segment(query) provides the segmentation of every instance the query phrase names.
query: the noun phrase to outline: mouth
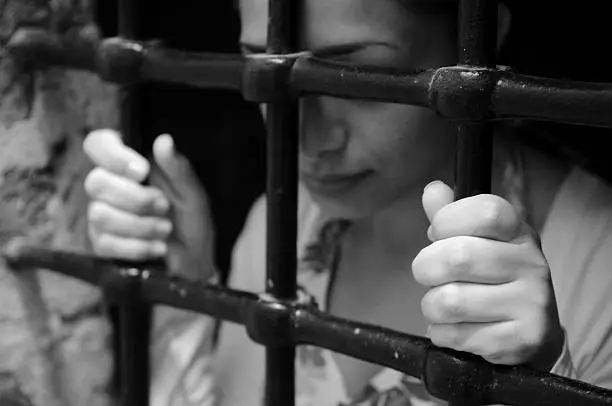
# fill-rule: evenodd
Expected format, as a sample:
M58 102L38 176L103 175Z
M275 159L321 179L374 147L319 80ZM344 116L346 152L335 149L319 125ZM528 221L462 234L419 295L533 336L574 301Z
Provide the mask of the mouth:
M370 170L347 174L315 175L304 173L300 175L301 179L308 188L314 192L329 193L338 193L343 192L352 188L363 182L363 181L374 173Z

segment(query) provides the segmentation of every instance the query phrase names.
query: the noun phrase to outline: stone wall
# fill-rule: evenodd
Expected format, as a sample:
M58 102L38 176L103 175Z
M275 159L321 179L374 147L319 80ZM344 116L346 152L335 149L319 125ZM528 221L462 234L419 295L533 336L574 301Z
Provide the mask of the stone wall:
M89 250L84 219L87 204L82 187L83 179L91 167L81 149L83 137L93 128L117 127L117 91L113 86L103 83L94 75L83 72L55 69L33 73L20 68L4 53L4 48L20 23L27 20L53 31L85 29L91 34L97 32L91 22L91 6L88 0L73 1L7 0L0 3L0 246L15 236L25 237L50 247L82 251ZM99 290L71 279L43 270L14 272L0 261L0 405L73 406L99 406L112 404L108 389L112 368L112 357L109 349L110 325L106 318Z

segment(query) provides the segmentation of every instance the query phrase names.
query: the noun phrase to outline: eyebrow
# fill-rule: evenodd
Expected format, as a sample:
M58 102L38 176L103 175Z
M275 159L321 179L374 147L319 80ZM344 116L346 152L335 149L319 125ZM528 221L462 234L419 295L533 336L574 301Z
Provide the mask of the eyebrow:
M382 46L393 49L398 49L396 45L385 42L375 41L367 41L365 42L361 42L342 44L327 46L314 49L310 51L316 56L323 58L350 54L358 52L374 46ZM245 42L241 42L240 45L243 51L250 54L265 53L266 51L265 47Z

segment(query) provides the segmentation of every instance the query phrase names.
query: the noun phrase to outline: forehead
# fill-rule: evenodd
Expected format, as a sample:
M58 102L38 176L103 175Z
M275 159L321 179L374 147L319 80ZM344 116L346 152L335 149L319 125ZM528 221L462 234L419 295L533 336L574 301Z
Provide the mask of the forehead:
M303 26L301 33L306 47L320 47L341 42L349 42L376 38L382 41L394 38L400 35L407 35L407 30L414 29L419 22L416 14L408 11L410 7L404 7L401 3L407 0L303 0L301 14ZM260 45L265 44L266 39L268 16L268 0L240 0L240 12L242 24L241 42Z

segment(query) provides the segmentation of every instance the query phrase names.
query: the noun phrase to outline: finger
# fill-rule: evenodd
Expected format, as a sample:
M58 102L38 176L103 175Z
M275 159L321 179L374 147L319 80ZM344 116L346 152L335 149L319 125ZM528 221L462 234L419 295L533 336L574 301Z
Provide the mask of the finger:
M155 217L145 217L126 212L101 201L95 201L90 204L88 211L88 219L91 226L98 234L108 234L132 238L151 240L166 240L169 236L172 229L172 223L167 218Z
M523 229L523 222L512 205L501 197L493 195L478 195L459 200L445 206L438 211L432 221L432 236L437 240L459 236L473 236L509 242L518 237Z
M137 261L142 261L163 258L167 252L167 245L164 241L156 240L153 241L140 239L123 237L107 234L98 234L91 231L91 239L94 250L97 255L109 258Z
M521 351L521 345L516 340L516 322L512 321L498 323L470 323L448 324L432 324L428 331L432 343L440 347L450 348L459 351L467 352L478 355L492 363L508 365L516 365L524 362L531 355Z
M511 244L483 238L460 236L437 241L421 250L412 263L412 272L416 281L425 286L437 286L454 282L466 282L486 284L501 284L513 281L520 277L523 273L529 271L533 266L527 259L532 257L524 254L529 247L525 245Z
M155 141L153 147L153 152L154 158L157 168L153 167L152 179L152 183L158 185L163 191L172 196L172 201L184 201L192 191L198 188L193 184L199 182L189 162L176 148L173 140L171 136L167 134L161 134Z
M85 139L83 146L85 152L95 165L102 167L111 172L117 175L126 177L136 182L142 182L147 176L150 169L148 161L135 151L124 144L119 133L112 130L104 129L91 132Z
M512 302L518 296L517 289L513 284L493 285L485 285L465 283L451 283L433 288L426 293L421 301L421 309L424 317L431 323L462 323L466 322L481 323L506 321L512 319L517 311Z
M154 187L144 186L99 167L91 171L85 180L85 189L91 200L101 201L122 210L137 214L145 215L162 216L166 215L169 209L169 203L167 199L160 190Z
M447 185L440 181L434 181L427 185L424 190L422 197L422 204L425 212L430 222L431 223L437 212L443 207L453 202L454 198L454 191Z

